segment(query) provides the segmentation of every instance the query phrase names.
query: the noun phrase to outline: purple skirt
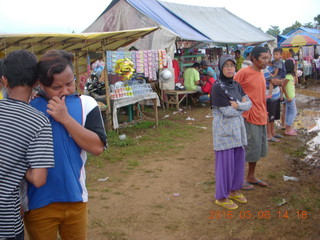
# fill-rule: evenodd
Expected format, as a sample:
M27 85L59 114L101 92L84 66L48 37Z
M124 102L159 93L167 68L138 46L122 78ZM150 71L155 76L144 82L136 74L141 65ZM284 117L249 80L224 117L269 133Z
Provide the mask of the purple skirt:
M230 149L219 151L215 151L215 177L216 187L215 198L219 200L228 197L231 191L240 190L242 186L244 180L245 156L245 151L243 147L238 147Z

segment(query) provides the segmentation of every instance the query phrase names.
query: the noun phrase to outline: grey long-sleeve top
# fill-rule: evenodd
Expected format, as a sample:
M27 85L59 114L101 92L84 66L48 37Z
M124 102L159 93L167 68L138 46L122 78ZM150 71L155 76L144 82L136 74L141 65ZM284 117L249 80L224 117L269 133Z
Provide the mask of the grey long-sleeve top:
M251 109L252 103L248 96L246 95L247 102L241 102L237 101L238 105L238 109L234 109L232 106L222 107L213 107L212 112L213 110L213 120L212 124L213 132L213 146L215 151L225 150L233 148L247 145L247 137L244 122L244 120L242 116L242 112Z

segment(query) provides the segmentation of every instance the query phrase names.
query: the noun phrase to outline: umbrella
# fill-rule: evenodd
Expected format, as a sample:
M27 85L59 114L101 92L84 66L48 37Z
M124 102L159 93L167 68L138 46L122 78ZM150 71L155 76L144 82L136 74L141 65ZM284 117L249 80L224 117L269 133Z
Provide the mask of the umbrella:
M302 34L298 34L296 35L290 36L280 44L282 48L283 47L288 47L301 46L312 45L316 45L320 43L320 40L310 35Z

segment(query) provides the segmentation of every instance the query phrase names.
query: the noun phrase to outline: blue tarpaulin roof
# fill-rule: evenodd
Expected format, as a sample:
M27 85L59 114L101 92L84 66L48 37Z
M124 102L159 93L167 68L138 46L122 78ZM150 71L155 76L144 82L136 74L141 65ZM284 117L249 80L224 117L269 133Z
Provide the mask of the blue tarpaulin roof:
M164 7L160 3L155 0L147 0L149 1L141 0L126 0L127 2L139 11L155 21L176 33L181 39L199 41L212 41L207 37L203 34L198 31L188 23L179 18Z

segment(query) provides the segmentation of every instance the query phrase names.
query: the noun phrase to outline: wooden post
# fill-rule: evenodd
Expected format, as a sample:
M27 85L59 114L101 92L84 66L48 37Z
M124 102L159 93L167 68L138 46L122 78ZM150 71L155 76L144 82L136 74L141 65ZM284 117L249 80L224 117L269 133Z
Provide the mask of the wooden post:
M79 85L80 81L79 76L79 53L77 50L75 53L75 67L76 83L76 89L79 94L80 92Z
M109 90L109 82L108 77L106 55L106 51L107 39L104 39L102 42L103 56L103 60L105 63L104 71L102 72L102 76L105 82L106 100L107 108L105 112L106 122L106 129L108 130L112 130L112 123L111 106Z

